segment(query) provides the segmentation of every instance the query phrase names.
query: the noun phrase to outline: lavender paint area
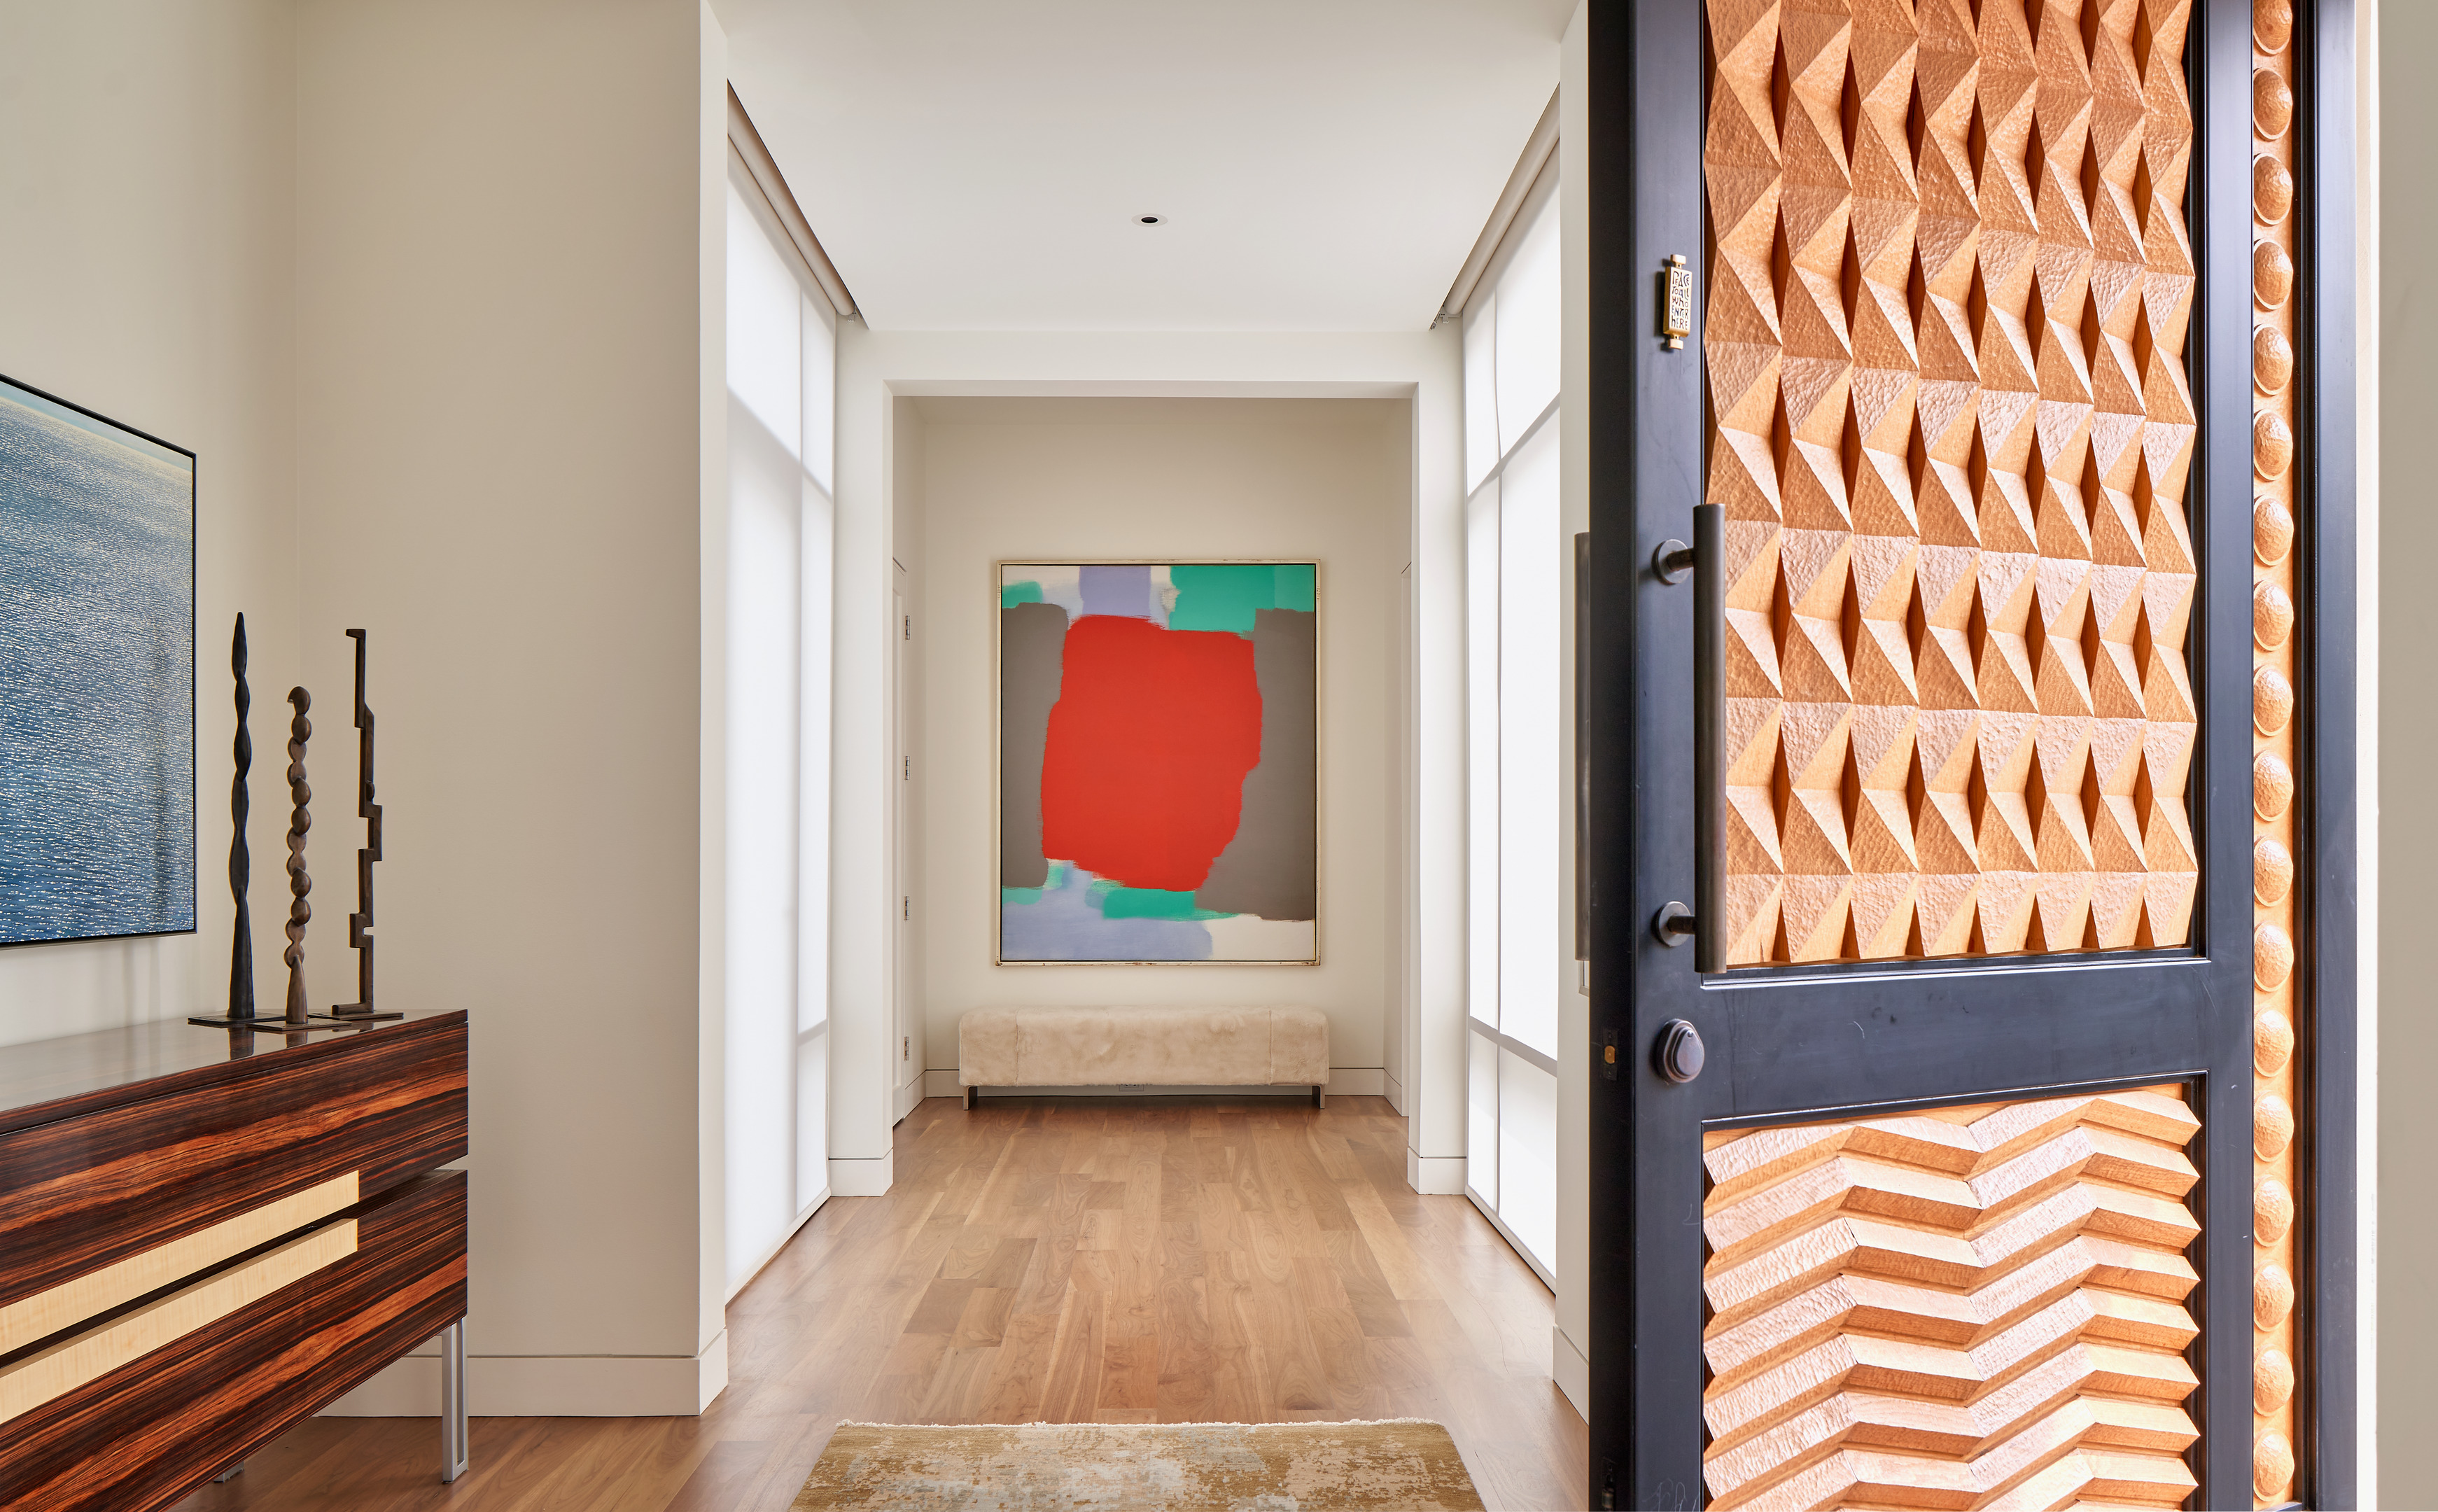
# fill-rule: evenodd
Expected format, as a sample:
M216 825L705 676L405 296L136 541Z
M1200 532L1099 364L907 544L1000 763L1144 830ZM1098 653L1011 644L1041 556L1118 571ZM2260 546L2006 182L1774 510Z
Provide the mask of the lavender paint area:
M1192 920L1104 916L1092 890L1093 875L1069 863L1051 860L1046 886L1038 888L1002 888L1000 958L1004 960L1207 960L1213 945L1208 928Z
M1084 614L1119 616L1145 620L1157 620L1153 611L1151 570L1147 564L1086 565L1080 568L1080 585Z

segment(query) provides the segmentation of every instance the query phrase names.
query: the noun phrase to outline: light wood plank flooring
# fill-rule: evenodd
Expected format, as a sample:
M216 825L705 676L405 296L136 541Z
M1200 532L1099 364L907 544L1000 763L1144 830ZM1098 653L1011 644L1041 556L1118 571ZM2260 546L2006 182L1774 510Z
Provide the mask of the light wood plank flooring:
M839 1420L920 1422L1308 1420L1420 1416L1445 1423L1492 1508L1582 1508L1586 1430L1549 1379L1551 1295L1466 1199L1414 1195L1404 1181L1404 1123L1381 1098L1336 1098L1325 1112L1290 1099L990 1099L970 1116L952 1099L927 1099L896 1130L896 1185L887 1197L833 1199L730 1308L731 1385L701 1418L474 1419L472 1472L451 1488L438 1484L436 1429L429 1419L317 1419L286 1435L232 1483L196 1494L181 1512L257 1509L684 1512L786 1509Z

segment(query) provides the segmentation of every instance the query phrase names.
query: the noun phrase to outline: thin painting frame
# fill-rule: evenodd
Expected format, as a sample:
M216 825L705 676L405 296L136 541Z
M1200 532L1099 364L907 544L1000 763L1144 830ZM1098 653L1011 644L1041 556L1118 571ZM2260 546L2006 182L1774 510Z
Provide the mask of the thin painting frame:
M999 893L993 932L995 964L1002 966L1316 966L1322 961L1320 900L1326 895L1323 810L1326 697L1320 648L1326 643L1324 564L1314 558L1234 557L1067 557L1003 558L992 563L993 616L991 843ZM1131 949L1105 955L1024 953L1011 953L1007 857L1011 817L1008 787L1009 727L1009 593L1012 572L1069 571L1081 576L1086 569L1138 569L1162 571L1173 569L1301 569L1310 572L1310 721L1309 781L1310 911L1308 945L1302 954L1268 953L1240 956L1157 956ZM1208 930L1217 910L1196 909L1194 923ZM1086 887L1109 885L1086 873ZM1074 886L1074 877L1060 877L1061 886ZM1046 865L1069 864L1043 856Z
M99 644L116 632L120 654L149 660L149 669L120 667L124 682L149 684L133 717L111 718L107 699L86 699L87 719L37 725L22 694L42 688L56 710L60 668L41 663L42 646L0 645L0 803L21 818L0 821L0 948L196 933L199 906L196 657L198 456L194 451L7 375L0 377L0 596L28 602L101 564L129 576L149 568L137 598L167 616L130 625L86 617L80 637L58 639L69 677L104 662ZM146 466L167 472L123 504L168 514L150 522L60 488L58 442L76 440L73 431L94 438L82 465L135 488L134 474ZM87 795L65 802L97 835L61 827L62 800L39 796L45 772L62 773ZM152 780L132 784L101 751L131 731L146 738L117 756L148 765ZM150 888L150 904L91 897L111 883ZM69 581L70 609L89 610L106 595ZM83 518L49 522L69 540L45 539L38 504L53 515L81 509ZM151 805L150 826L119 812L130 800ZM136 551L147 534L163 538L158 551ZM55 450L37 454L45 437Z

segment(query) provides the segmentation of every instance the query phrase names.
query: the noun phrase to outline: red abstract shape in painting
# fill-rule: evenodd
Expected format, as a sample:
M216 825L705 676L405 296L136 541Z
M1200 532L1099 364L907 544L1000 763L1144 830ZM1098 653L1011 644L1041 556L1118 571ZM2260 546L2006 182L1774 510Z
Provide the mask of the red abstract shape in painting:
M1065 638L1059 695L1047 723L1041 788L1044 853L1131 888L1189 891L1198 887L1239 826L1244 780L1260 759L1262 711L1253 642L1230 632L1169 631L1141 619L1089 615L1076 620Z

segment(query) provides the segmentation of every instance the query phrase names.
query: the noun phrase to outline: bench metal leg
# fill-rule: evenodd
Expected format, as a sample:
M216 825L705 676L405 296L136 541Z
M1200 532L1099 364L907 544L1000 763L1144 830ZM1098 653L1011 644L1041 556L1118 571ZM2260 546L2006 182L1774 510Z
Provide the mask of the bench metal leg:
M969 1111L977 1108L980 1087L972 1085L968 1085L963 1088L963 1108Z
M1325 1084L1316 1084L1312 1087L1313 1105L1316 1109L1326 1109L1326 1093Z
M469 1464L469 1440L466 1385L466 1359L463 1318L440 1331L441 1394L442 1482L451 1484L467 1471Z

